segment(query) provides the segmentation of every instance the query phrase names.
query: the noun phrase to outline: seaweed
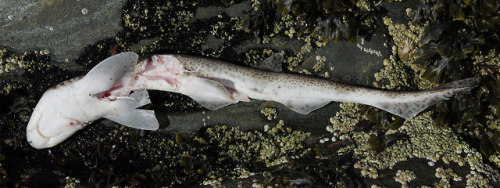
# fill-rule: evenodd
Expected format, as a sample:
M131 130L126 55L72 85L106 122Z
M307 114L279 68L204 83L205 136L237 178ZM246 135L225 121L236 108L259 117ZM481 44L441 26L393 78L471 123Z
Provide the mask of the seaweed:
M297 26L299 29L299 36L305 34L309 35L325 43L332 41L336 42L341 41L347 41L355 43L358 36L367 36L372 33L373 33L376 28L375 14L377 14L377 8L373 2L363 1L368 8L364 8L360 5L358 6L359 1L351 0L342 0L338 1L324 0L311 1L291 0L274 0L274 2L277 6L280 13L284 15L290 15L297 19Z
M415 50L411 63L415 65L422 78L434 84L442 83L474 76L478 77L481 81L479 86L466 96L459 95L448 101L439 102L432 110L432 118L435 124L444 127L451 127L459 133L466 136L479 146L480 150L486 157L493 154L498 144L490 141L499 129L494 119L500 117L498 111L499 106L498 75L499 66L498 57L500 38L500 21L498 13L500 2L489 0L437 0L435 1L422 1L422 6L417 9L411 19L413 24L420 25L428 25L419 41L419 47Z

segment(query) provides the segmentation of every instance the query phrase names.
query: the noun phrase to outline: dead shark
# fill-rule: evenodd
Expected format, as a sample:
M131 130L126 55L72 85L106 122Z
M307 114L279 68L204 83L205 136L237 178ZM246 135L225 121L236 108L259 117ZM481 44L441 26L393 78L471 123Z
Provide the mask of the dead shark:
M153 111L149 110L135 109L150 103L149 97L146 90L131 93L110 96L109 91L114 90L129 83L133 75L138 56L134 53L122 53L115 56L108 58L97 65L84 76L69 80L49 89L42 95L33 112L27 127L27 139L30 145L39 149L51 147L60 143L79 130L82 129L93 121L104 117L125 125L136 127L143 124L148 126L141 128L155 130L159 127Z
M244 67L212 59L182 55L155 55L150 58L139 61L138 55L132 52L124 52L108 58L97 65L84 77L71 80L46 91L35 108L27 127L27 140L34 147L39 149L53 147L66 139L74 133L93 121L103 117L130 127L147 130L156 130L159 126L153 111L149 110L136 109L150 102L147 90L157 90L180 93L188 96L207 109L214 110L242 101L247 102L252 99L276 101L301 114L307 114L326 105L332 101L359 103L376 107L407 119L412 118L428 107L448 98L455 94L467 92L478 84L478 80L474 78L469 78L448 83L433 89L422 91L391 91L348 85L328 80L281 72L281 62L284 57L280 54L276 54L266 59L255 68Z

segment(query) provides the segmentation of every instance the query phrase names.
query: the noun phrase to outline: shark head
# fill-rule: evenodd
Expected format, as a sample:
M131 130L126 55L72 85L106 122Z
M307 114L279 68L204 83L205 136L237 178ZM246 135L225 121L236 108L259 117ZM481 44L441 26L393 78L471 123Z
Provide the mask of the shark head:
M30 145L38 149L52 147L60 143L95 119L91 117L83 117L80 110L82 108L77 106L81 103L88 103L85 105L90 106L88 102L90 101L94 103L100 101L89 96L86 98L80 96L79 91L74 91L80 84L81 80L71 80L66 82L66 84L47 90L43 95L39 101L33 112L27 127L27 139ZM95 115L98 113L92 113Z
M132 52L124 52L108 58L97 65L88 73L83 77L70 80L46 91L42 96L34 110L27 126L27 139L30 145L35 148L40 149L52 147L60 143L95 120L104 117L126 125L138 127L136 124L143 123L148 123L150 129L158 128L158 124L152 111L135 109L150 102L146 91L135 92L129 95L131 91L127 85L133 77L134 73L134 67L137 62L138 56Z

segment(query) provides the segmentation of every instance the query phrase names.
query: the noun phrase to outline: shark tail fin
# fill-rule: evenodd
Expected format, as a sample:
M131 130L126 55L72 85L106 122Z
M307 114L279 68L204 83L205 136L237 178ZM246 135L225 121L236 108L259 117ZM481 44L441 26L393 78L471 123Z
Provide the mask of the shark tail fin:
M440 101L450 99L448 98L456 94L469 92L471 89L477 86L479 82L477 78L469 78L461 80L454 81L429 90L418 92L387 92L388 96L391 96L392 100L384 100L380 102L376 102L372 105L376 107L384 110L391 113L405 118L410 119L414 117L422 111Z

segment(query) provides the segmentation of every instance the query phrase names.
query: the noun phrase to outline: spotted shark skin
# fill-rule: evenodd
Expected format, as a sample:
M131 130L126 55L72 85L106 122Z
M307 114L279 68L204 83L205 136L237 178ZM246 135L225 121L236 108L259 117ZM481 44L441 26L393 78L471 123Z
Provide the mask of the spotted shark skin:
M275 101L280 103L301 114L307 114L326 105L332 101L361 103L379 108L407 119L412 118L428 107L448 98L455 94L467 92L478 84L477 78L471 78L455 81L430 90L420 91L389 91L348 85L322 79L300 75L283 73L280 65L283 58L282 54L276 54L263 61L257 69L240 66L212 59L182 55L154 55L147 59L138 60L138 55L132 52L124 52L108 58L94 67L87 75L66 82L46 91L35 108L27 127L27 140L34 147L40 149L52 147L60 143L76 132L92 122L100 118L106 118L130 127L147 130L156 130L159 126L153 111L136 109L150 102L147 90L156 90L180 93L188 96L207 109L214 110L239 102L247 102L253 99Z
M299 75L255 69L240 66L211 59L181 55L158 55L158 60L151 63L156 64L162 64L161 59L166 60L175 59L178 67L182 70L179 77L191 77L202 78L218 82L229 90L244 96L242 100L233 99L233 103L244 101L248 98L263 100L277 101L285 105L295 111L302 114L307 114L315 110L324 106L332 101L360 103L377 107L407 119L412 118L428 107L435 104L439 101L447 99L453 95L459 93L467 92L478 84L477 78L470 78L452 82L430 90L422 91L391 91L348 85L322 79ZM207 104L207 108L214 110L224 106L211 106ZM203 92L196 90L198 88L190 88L194 93ZM191 96L193 95L181 91L181 93ZM173 91L167 89L165 91Z

